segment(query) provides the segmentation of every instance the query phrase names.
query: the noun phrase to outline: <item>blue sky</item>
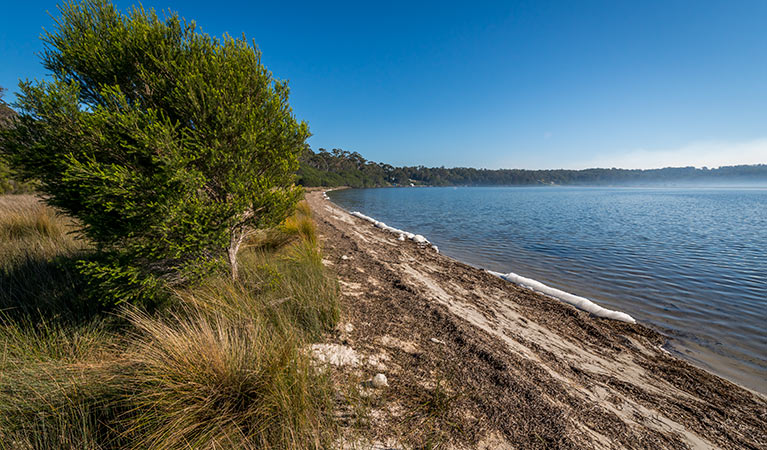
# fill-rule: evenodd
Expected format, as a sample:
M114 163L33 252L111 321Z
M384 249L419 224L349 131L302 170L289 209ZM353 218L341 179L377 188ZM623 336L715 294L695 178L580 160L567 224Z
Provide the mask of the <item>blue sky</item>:
M153 0L142 3L159 10L171 9L196 22L210 35L244 35L255 40L263 53L263 61L278 78L291 80L291 104L297 117L310 123L312 148L341 148L358 152L369 159L398 165L465 166L496 168L546 168L702 166L767 163L767 0L695 1L639 1L401 2L229 2ZM0 23L0 84L13 92L19 78L39 78L45 75L36 53L41 50L40 31L53 23L47 12L57 15L56 2L31 0L6 3ZM120 0L115 3L124 10L133 2Z

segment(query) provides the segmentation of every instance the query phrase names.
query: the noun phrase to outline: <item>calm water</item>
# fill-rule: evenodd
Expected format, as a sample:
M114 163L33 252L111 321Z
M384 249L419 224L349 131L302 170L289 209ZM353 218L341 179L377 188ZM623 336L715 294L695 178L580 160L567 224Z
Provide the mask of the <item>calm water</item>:
M702 366L753 389L767 394L767 189L710 189L533 187L451 188L397 188L330 191L331 200L349 210L358 210L392 226L423 235L438 246L442 253L478 267L518 274L591 299L608 308L624 311L670 336L671 348Z

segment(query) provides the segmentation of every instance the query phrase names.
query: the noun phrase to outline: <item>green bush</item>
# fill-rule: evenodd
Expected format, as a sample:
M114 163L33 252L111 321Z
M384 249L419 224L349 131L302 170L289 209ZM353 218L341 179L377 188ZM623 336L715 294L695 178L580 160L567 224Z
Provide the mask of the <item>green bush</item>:
M40 179L40 188L50 203L80 221L83 234L95 245L99 257L80 262L80 270L104 295L105 302L152 299L173 288L199 280L215 267L228 261L232 278L237 278L237 251L253 229L277 225L291 212L302 191L292 181L309 132L306 123L296 121L288 104L288 84L274 79L262 64L259 49L244 39L210 37L173 13L162 19L154 12L135 7L125 16L104 0L88 0L81 3L64 3L54 31L44 33L45 50L42 62L52 75L50 81L20 82L19 114L14 127L2 133L2 147L13 165L24 177Z

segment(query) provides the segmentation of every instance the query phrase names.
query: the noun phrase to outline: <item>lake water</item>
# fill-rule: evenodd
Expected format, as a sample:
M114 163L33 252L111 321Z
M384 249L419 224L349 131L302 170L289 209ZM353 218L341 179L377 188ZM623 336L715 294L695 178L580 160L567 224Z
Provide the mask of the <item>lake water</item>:
M670 349L705 368L755 390L767 394L767 188L733 189L530 187L451 187L443 188L406 188L354 189L328 192L332 200L349 211L357 210L397 228L424 235L445 254L471 265L504 273L512 272L590 299L607 308L626 312L670 337Z

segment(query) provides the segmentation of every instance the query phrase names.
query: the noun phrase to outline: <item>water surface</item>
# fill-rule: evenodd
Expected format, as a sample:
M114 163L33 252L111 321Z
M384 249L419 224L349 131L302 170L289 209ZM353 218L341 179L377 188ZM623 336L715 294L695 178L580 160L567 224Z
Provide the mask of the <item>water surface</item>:
M563 187L452 187L444 188L396 188L329 191L330 199L349 210L356 210L401 229L421 234L438 246L443 253L472 265L500 272L513 272L590 299L607 308L623 311L670 336L670 347L695 363L754 390L767 392L767 189L595 188Z

